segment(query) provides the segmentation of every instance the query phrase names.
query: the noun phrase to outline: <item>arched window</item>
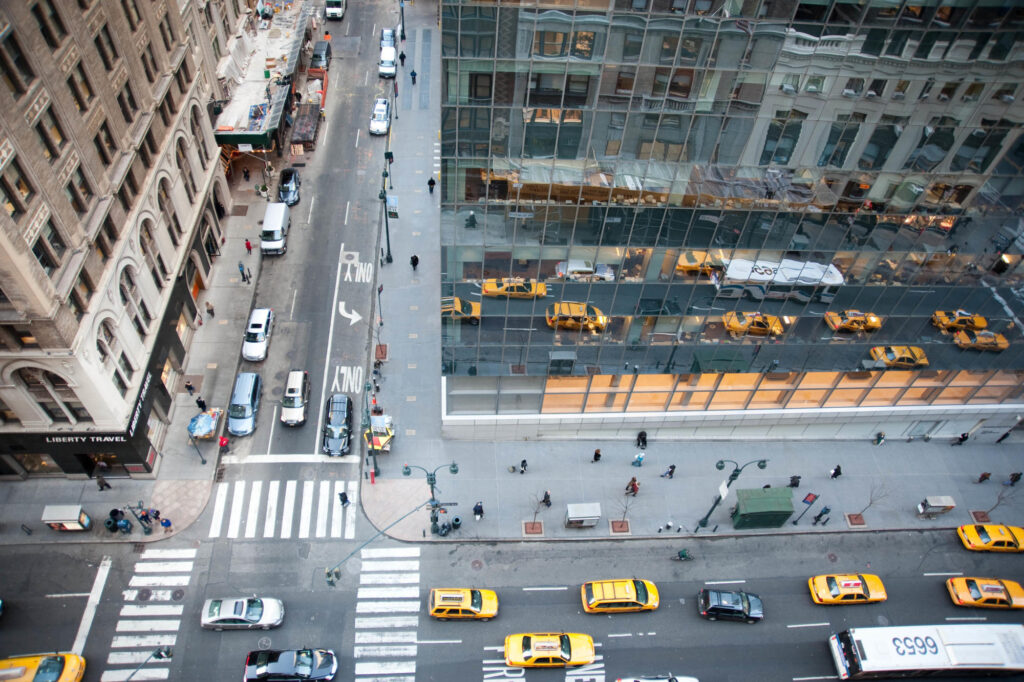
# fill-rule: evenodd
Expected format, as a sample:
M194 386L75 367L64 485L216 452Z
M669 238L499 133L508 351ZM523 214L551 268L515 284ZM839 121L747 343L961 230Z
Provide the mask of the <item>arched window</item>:
M78 399L74 391L63 378L56 374L41 368L25 367L17 370L16 374L38 406L54 422L76 423L93 421L92 417Z
M183 234L183 230L177 216L170 194L170 188L168 180L165 178L159 182L158 189L158 206L168 228L168 232L175 246L179 246Z
M140 231L140 244L144 259L158 287L162 289L166 284L166 280L168 272L158 248L152 227L152 221L147 219L142 224Z
M105 366L114 357L119 348L119 343L115 332L109 320L104 320L100 325L96 341L97 350L100 357L101 361Z
M179 138L176 145L176 162L182 177L185 190L190 203L194 203L197 191L190 164L188 160L188 153L183 139Z
M144 340L148 330L148 325L153 319L146 306L141 293L138 288L130 267L125 267L122 271L119 283L120 296L126 312L130 317L134 326L141 340Z
M190 122L190 126L192 134L198 145L199 157L200 162L204 170L207 168L209 155L206 141L203 132L204 128L199 124L198 109L194 106L191 111Z

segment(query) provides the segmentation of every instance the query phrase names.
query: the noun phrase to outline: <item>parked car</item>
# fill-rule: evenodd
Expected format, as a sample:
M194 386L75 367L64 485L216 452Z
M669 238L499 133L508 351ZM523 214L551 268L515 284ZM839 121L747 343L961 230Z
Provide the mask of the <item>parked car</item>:
M390 127L390 118L391 105L389 100L385 98L376 98L374 102L369 127L369 133L376 135L386 135Z
M278 201L290 206L297 204L300 199L300 190L301 180L299 172L296 168L290 167L284 169L281 173L278 191Z
M756 623L764 618L763 603L758 595L739 591L723 591L704 588L699 591L697 602L699 614L706 619L713 621L720 619L744 621L748 623Z
M396 31L392 28L382 28L380 36L380 48L389 47L396 47Z
M351 418L352 406L347 394L336 393L331 395L327 402L322 438L322 447L324 452L330 456L340 456L349 452L351 437Z
M273 329L274 317L273 310L269 308L258 308L253 310L250 316L243 339L242 352L242 357L246 360L254 362L261 361L266 358Z
M261 629L266 630L278 626L284 621L284 603L278 599L262 598L255 596L249 597L206 600L201 611L201 628L219 631L229 629Z
M338 666L337 658L331 649L301 649L299 650L259 650L249 652L246 662L243 682L287 682L292 680L313 681L329 681L334 679Z

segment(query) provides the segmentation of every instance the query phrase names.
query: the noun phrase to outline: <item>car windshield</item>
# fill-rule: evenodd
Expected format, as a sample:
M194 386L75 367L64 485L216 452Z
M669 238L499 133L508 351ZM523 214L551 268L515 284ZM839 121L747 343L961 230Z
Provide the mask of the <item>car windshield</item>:
M992 538L991 537L984 526L979 525L975 527L976 531L981 542L986 543L991 542Z
M64 667L64 657L60 656L48 656L40 662L37 672L33 678L33 682L57 682L61 677Z
M263 332L249 331L245 333L244 340L251 343L260 342L265 340L265 336Z
M313 652L310 650L300 650L296 652L295 659L295 672L303 676L308 677L311 675L313 668Z
M478 590L471 590L471 607L475 610L480 610L482 606L482 593Z
M253 622L259 621L263 613L263 605L262 600L255 598L251 598L247 600L245 614L244 616L246 620Z
M640 580L634 580L633 583L636 594L636 598L638 602L646 604L648 600L648 593L645 584Z
M568 660L571 656L571 648L570 639L567 634L563 634L559 636L561 655L562 658Z
M386 111L382 108L377 108L373 113L373 120L378 121L382 121L386 120Z
M302 395L292 395L290 396L285 396L282 400L282 406L287 407L295 408L302 407L303 403Z
M234 418L246 418L250 416L250 411L247 405L241 404L231 404L229 407L229 417Z
M325 431L328 438L335 439L341 439L346 429L342 426L328 425L325 427Z
M277 230L263 230L261 233L261 239L265 241L275 241L281 239L281 232Z

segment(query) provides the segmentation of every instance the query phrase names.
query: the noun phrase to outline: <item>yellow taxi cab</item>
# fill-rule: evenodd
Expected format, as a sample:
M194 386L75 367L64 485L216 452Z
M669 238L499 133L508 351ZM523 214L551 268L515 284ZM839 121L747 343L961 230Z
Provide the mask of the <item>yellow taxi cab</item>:
M510 635L505 638L504 652L506 665L521 667L561 667L592 664L595 658L595 650L593 640L589 635L578 633L523 633Z
M500 279L486 279L482 285L482 295L490 297L527 298L538 298L546 296L547 290L546 284L533 279L513 278L504 278Z
M783 333L783 326L778 316L763 314L756 312L745 312L731 311L723 315L722 321L727 331L734 336L746 334L762 336L777 335Z
M688 251L680 254L675 267L676 274L685 275L697 276L701 275L710 276L716 268L720 269L723 265L721 259L715 257L704 251Z
M857 310L846 310L841 313L833 312L826 312L824 316L825 323L832 329L836 331L877 331L881 326L882 321L880 317L873 313L869 312L865 313Z
M646 580L623 579L619 580L590 581L581 585L581 598L584 611L588 613L611 613L656 610L660 603L658 590L654 583Z
M546 320L549 327L555 328L559 327L576 330L583 329L591 331L604 331L608 324L609 319L596 307L580 302L558 302L547 307L546 314Z
M0 680L7 682L79 682L83 679L86 663L84 657L71 653L56 653L50 654L15 657L0 660Z
M1024 528L1004 525L990 525L973 524L958 526L957 534L965 548L975 551L1016 552L1024 552Z
M873 360L880 361L887 367L908 369L918 367L926 367L929 363L923 350L919 347L907 346L878 346L870 348L870 355Z
M808 578L808 584L812 600L817 604L826 605L860 604L885 601L887 597L884 585L877 575L869 574L825 574Z
M971 349L975 350L1000 352L1008 348L1009 343L1004 335L988 331L971 331L965 330L954 333L954 342L960 349Z
M435 588L430 591L428 605L430 616L442 621L452 619L474 619L487 621L496 616L498 609L498 601L496 593L491 590L456 588Z
M946 580L946 586L954 605L990 608L1004 608L1015 609L1024 608L1024 588L1018 583L1014 581L991 578L965 577L957 577Z
M471 324L475 325L480 323L481 310L481 303L473 301L464 301L457 297L443 297L441 300L441 311L442 317L459 321L467 321Z
M987 320L982 316L971 313L962 309L952 311L935 311L931 317L931 321L934 326L947 331L972 330L981 330L987 328Z

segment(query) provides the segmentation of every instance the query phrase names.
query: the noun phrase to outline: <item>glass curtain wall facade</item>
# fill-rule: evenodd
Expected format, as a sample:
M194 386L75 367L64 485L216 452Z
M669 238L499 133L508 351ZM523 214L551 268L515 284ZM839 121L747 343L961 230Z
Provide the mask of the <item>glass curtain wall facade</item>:
M560 414L1020 403L1024 373L1024 341L1021 337L1024 182L1024 6L1009 0L904 2L897 0L555 0L547 2L445 2L442 6L442 294L459 298L463 314L446 309L442 345L448 415ZM932 313L959 310L985 318L984 334L939 329ZM953 324L981 327L972 316Z

